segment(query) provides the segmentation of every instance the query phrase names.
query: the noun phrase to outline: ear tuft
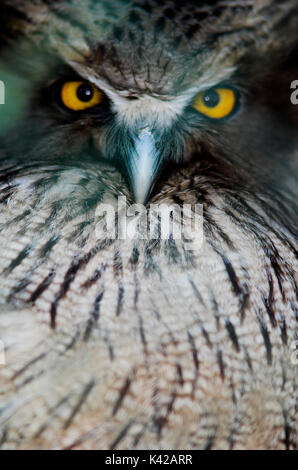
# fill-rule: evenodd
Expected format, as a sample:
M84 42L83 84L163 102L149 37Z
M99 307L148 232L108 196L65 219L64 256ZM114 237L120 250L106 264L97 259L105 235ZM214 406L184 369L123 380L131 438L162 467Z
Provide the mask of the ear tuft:
M8 4L5 0L0 5L0 49L19 35L22 31L22 24L26 23L26 18L25 14L18 9L16 5L12 5L13 1Z

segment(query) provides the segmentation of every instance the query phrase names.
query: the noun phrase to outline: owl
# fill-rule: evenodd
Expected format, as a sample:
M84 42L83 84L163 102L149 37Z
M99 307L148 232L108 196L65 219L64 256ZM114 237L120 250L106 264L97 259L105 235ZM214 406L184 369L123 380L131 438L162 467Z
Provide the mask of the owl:
M0 106L0 443L1 449L295 449L297 445L297 293L296 276L298 107L291 103L291 83L298 78L298 10L296 1L248 0L157 1L153 0L2 0L0 11L0 79L5 87L5 104ZM202 224L194 229L201 242L189 248L184 237L162 236L161 217L157 216L153 236L143 236L150 210L161 205L168 210L174 227L177 222L177 209L192 214L200 207ZM135 237L97 230L103 219L102 207L113 209L116 223L120 219L119 199L126 219L136 224ZM191 217L184 220L184 229L190 229Z

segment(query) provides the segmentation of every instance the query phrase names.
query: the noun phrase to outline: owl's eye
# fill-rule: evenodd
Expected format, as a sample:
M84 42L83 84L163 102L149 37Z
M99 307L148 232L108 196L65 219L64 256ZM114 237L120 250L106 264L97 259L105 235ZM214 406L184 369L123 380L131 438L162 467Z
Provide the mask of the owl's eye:
M103 95L95 86L90 83L81 81L70 81L63 84L61 91L61 99L64 106L69 109L73 111L82 111L89 108L93 107L101 103L103 99Z
M202 114L212 119L217 119L217 120L225 118L232 114L236 107L237 103L237 98L235 93L232 89L228 88L213 88L206 91L199 93L196 97L192 104L193 107Z

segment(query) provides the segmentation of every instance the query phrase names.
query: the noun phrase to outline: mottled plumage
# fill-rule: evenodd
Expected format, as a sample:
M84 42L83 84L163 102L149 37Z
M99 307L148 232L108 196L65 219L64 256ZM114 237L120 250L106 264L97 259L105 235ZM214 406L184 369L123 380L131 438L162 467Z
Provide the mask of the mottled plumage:
M6 83L6 105L0 107L0 279L0 339L5 345L6 364L0 367L0 448L123 449L295 449L297 445L297 365L293 359L293 345L297 339L296 237L298 128L297 109L290 102L290 84L297 76L297 1L241 1L161 2L12 0L3 3L1 14L0 53L0 79ZM97 209L101 202L117 205L118 196L127 196L128 205L135 200L169 204L203 204L204 213L204 242L201 250L189 251L176 239L127 240L96 237ZM94 83L105 95L102 107L78 114L64 112L56 103L57 83L68 78L79 78ZM196 94L220 84L236 89L240 108L231 118L216 123L197 114L190 105ZM148 189L136 183L141 169L132 158L135 142L144 130L153 138L157 156Z

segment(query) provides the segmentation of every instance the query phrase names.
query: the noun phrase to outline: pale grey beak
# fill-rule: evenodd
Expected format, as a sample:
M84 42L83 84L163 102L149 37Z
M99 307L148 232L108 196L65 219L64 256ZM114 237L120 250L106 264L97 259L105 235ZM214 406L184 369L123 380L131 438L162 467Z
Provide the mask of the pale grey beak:
M128 172L132 190L134 197L136 203L145 204L147 201L160 168L161 159L159 154L157 151L154 137L149 129L145 128L140 133L138 137L136 138L134 148L129 160L129 167Z

